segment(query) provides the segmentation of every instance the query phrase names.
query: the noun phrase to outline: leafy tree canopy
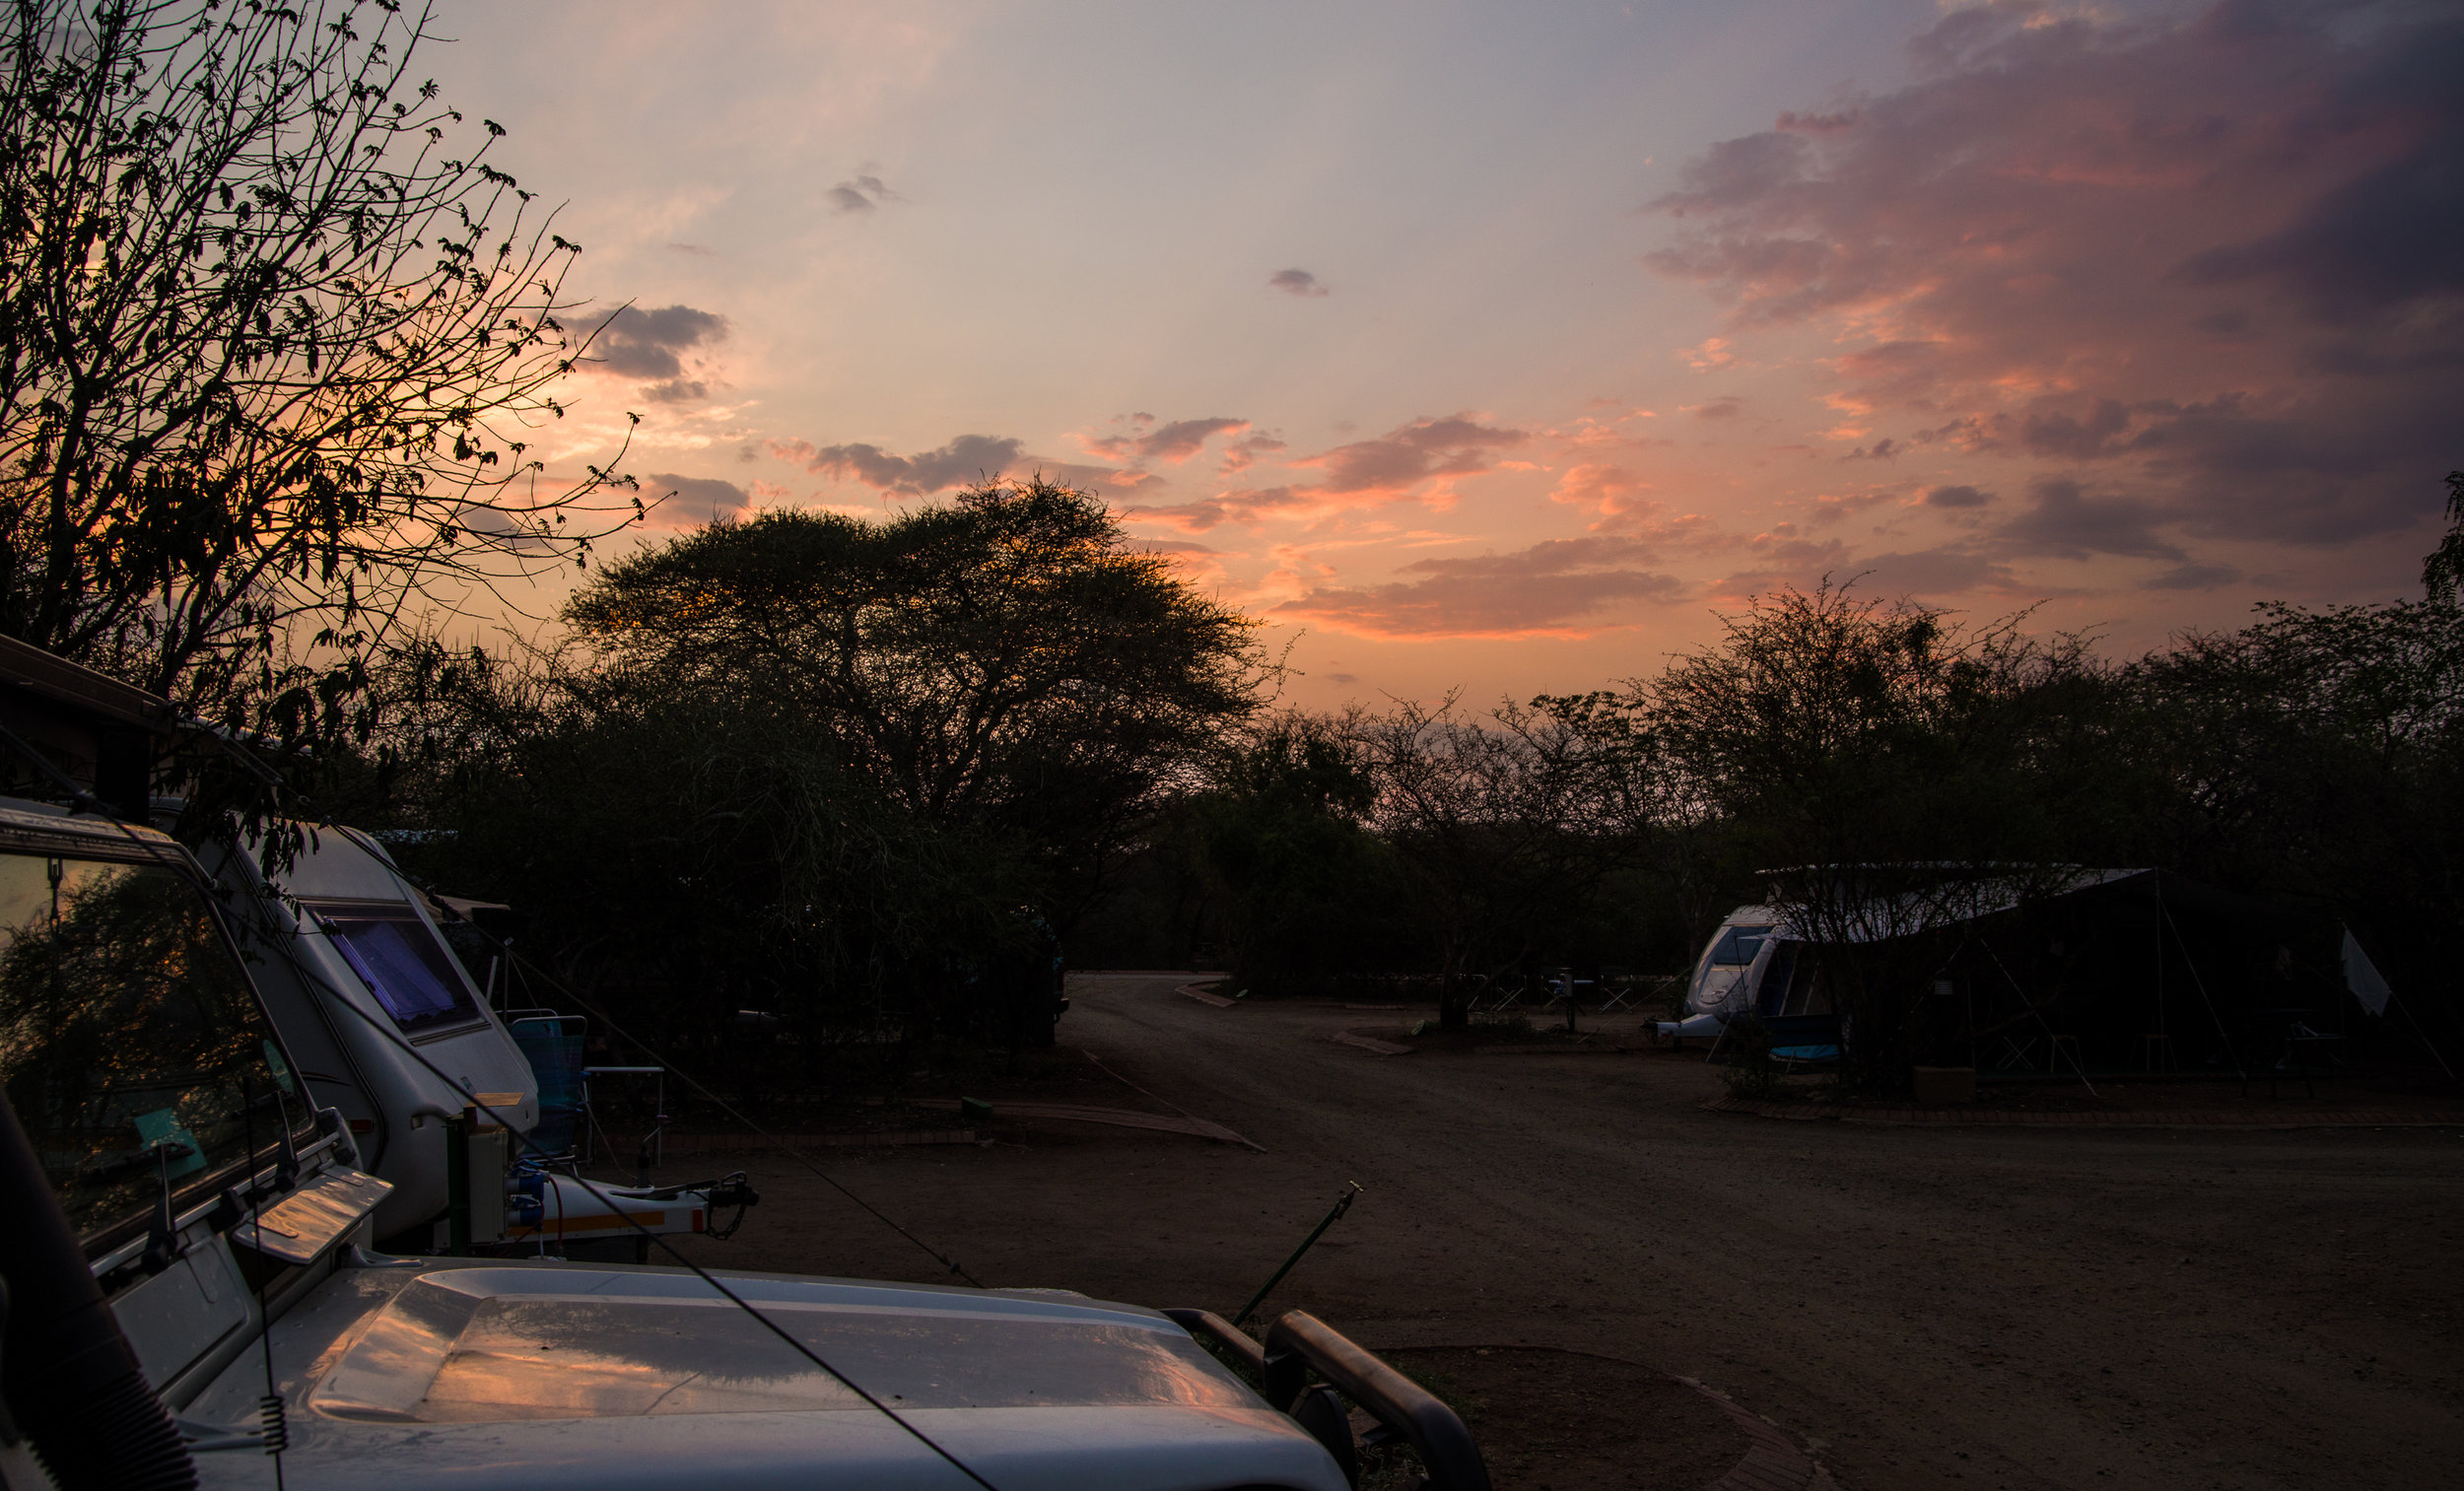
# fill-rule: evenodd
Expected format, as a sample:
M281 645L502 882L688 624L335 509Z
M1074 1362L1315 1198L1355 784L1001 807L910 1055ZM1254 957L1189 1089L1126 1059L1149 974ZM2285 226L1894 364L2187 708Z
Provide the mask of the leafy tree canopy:
M1092 496L1040 480L980 485L955 501L878 521L787 510L709 527L610 568L576 594L565 615L582 636L613 657L686 683L711 685L796 713L826 732L848 772L930 824L991 824L1077 841L1120 825L1222 727L1255 710L1263 677L1247 619L1196 592L1161 558L1130 548L1114 516Z

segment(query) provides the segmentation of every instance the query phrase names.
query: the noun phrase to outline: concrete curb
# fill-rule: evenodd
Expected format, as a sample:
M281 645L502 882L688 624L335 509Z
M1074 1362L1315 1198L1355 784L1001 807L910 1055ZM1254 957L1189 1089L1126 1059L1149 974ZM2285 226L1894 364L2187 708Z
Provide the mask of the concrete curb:
M1413 1053L1414 1048L1345 1031L1336 1033L1331 1038L1333 1042L1363 1050L1375 1055L1388 1056Z
M1187 983L1176 986L1175 992L1199 1002L1219 1008L1233 1007L1238 1001L1200 988L1195 983Z
M994 1100L992 1106L995 1117L1006 1116L1019 1118L1074 1121L1183 1134L1264 1150L1227 1126L1186 1113L1164 1114L1087 1106ZM920 1100L918 1106L960 1108L957 1100Z
M1629 1049L1613 1046L1536 1042L1529 1044L1499 1045L1473 1048L1472 1054L1483 1056L1518 1055L1572 1056L1619 1055L1632 1053Z
M2042 1113L1964 1109L1842 1109L1826 1105L1774 1103L1726 1096L1702 1103L1703 1111L1793 1121L1835 1121L1896 1126L2122 1128L2127 1129L2195 1128L2281 1130L2341 1127L2464 1128L2464 1117L2429 1120L2401 1111L2363 1110L2341 1114L2292 1117L2280 1113L2256 1114L2238 1110L2192 1110L2166 1114L2111 1113Z
M975 1144L980 1138L973 1128L948 1130L908 1130L851 1134L667 1134L660 1141L666 1153L715 1153L829 1147L858 1147L928 1144Z

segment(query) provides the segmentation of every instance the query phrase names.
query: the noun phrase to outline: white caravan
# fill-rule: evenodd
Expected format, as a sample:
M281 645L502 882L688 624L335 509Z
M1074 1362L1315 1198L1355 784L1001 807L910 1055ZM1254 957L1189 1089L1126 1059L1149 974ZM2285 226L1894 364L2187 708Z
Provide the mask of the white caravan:
M1694 969L1678 1020L1656 1023L1655 1032L1663 1038L1716 1038L1726 1024L1750 1012L1769 1015L1802 1013L1807 991L1793 987L1798 941L1781 915L1767 906L1737 907L1711 935Z
M659 1187L586 1188L566 1175L523 1165L527 1138L541 1123L540 1083L528 1058L445 940L428 898L404 878L382 847L354 829L298 825L305 838L294 861L269 883L249 849L226 844L210 847L204 861L228 892L224 908L258 988L317 1106L338 1111L370 1169L393 1187L374 1215L375 1236L414 1238L418 1252L444 1247L450 1196L449 1122L463 1118L467 1092L486 1106L469 1148L469 1242L480 1246L528 1243L551 1253L611 1243L632 1252L640 1233L599 1196L615 1196L637 1220L656 1212L655 1232L706 1232L716 1211L750 1196L738 1186L713 1197L719 1183Z

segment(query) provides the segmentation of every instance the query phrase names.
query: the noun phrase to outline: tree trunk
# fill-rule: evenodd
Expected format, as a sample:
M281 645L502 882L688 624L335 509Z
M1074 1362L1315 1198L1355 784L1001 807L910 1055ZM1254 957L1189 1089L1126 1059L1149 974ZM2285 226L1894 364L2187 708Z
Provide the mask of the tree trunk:
M1459 1032L1468 1031L1471 1000L1471 990L1464 977L1465 951L1458 945L1449 945L1442 954L1440 997L1440 1028L1444 1031Z

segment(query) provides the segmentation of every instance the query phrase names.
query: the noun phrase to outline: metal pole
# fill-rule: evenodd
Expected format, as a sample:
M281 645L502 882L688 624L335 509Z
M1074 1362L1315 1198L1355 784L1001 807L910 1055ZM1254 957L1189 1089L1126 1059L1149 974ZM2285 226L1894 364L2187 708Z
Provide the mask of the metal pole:
M1245 1322L1273 1288L1277 1285L1327 1230L1345 1213L1351 1203L1365 1189L1356 1182L1346 1182L1347 1188L1321 1221L1249 1301L1234 1319L1233 1323L1237 1326Z

